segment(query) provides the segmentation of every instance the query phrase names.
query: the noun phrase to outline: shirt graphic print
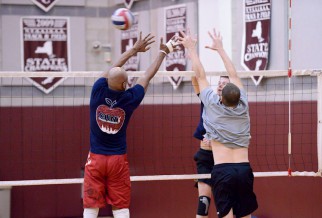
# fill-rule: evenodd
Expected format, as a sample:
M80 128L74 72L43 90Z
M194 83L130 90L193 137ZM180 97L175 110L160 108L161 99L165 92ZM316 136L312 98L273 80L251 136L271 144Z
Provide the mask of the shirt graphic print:
M125 112L123 109L116 107L117 108L112 107L118 103L114 100L113 102L110 98L105 98L107 105L100 105L97 107L96 114L96 120L99 127L103 132L110 134L115 134L122 128L125 118Z

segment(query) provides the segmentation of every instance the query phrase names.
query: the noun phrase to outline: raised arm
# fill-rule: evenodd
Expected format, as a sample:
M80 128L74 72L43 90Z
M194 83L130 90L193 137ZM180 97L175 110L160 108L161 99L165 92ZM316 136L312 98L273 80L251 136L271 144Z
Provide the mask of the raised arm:
M154 42L153 40L154 36L151 36L151 34L146 35L142 40L142 32L139 33L139 37L138 39L131 49L128 50L123 53L122 54L120 58L113 64L111 68L116 67L121 67L125 64L128 59L135 55L139 52L145 52L149 50L150 48L150 46L148 46ZM108 77L108 71L103 73L102 77Z
M170 51L175 51L176 49L170 44L172 43L176 43L173 36L167 44L163 44L163 39L161 36L160 42L160 46L159 50L158 55L151 65L148 68L145 72L143 76L138 78L137 83L143 86L146 92L150 81L154 76L157 72L160 66L166 55L170 53ZM167 47L170 46L172 47Z
M209 31L208 33L210 37L212 40L212 45L210 46L205 46L206 48L217 51L221 58L224 64L229 77L231 83L235 84L237 87L242 88L243 88L243 85L230 58L229 57L223 47L222 38L222 37L219 31L218 34L214 28L212 35Z
M194 91L196 95L200 94L200 91L197 79L194 75L193 77L192 75L191 80Z
M196 78L197 79L200 91L200 92L206 88L210 85L208 81L207 80L204 68L197 53L196 46L197 39L191 37L190 33L188 30L186 35L184 32L180 31L182 37L179 36L179 43L181 43L187 50L189 54L189 56L192 62L192 69L194 70Z

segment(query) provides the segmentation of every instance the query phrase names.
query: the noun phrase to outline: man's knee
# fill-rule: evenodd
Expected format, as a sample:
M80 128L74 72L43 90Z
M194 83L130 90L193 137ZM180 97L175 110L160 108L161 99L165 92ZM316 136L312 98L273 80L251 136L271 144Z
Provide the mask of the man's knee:
M198 202L198 206L197 215L203 216L207 216L208 215L209 207L211 199L207 196L200 196Z
M212 190L211 186L204 182L198 182L198 188L199 196L211 196L212 194Z

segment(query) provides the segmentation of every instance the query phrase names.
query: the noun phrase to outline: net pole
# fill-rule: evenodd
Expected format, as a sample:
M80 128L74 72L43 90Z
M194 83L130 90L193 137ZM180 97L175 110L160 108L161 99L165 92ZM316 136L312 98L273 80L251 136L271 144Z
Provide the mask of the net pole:
M291 153L292 155L291 146L291 82L292 74L291 55L291 48L292 50L291 43L291 33L292 21L291 10L292 0L289 0L288 15L288 85L289 97L288 102L289 100L288 108L289 124L288 122L289 127L288 136L288 149L289 163L289 167L288 172L290 177L292 175L291 164Z

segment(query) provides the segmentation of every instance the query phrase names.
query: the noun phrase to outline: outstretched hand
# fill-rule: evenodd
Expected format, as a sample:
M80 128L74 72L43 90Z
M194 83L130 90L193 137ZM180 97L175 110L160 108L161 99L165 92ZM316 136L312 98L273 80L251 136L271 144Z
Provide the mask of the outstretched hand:
M178 45L179 45L177 36L175 35L173 36L172 36L170 40L165 44L163 44L163 39L161 36L160 43L160 51L164 51L167 55L168 54L171 52L176 51L180 49Z
M204 47L212 50L218 50L216 51L223 49L222 38L222 37L219 31L218 30L218 34L214 28L213 30L213 34L211 34L208 30L208 33L210 37L212 40L212 45L210 46L206 46Z
M196 37L192 37L189 29L188 28L187 33L185 33L182 31L180 31L180 33L182 36L182 37L180 36L178 37L179 43L183 45L185 48L190 49L194 49L196 45L197 41L197 38Z
M133 49L138 52L145 52L149 50L150 48L150 46L148 46L156 41L152 40L154 37L153 35L152 37L150 33L143 38L145 39L142 39L142 32L140 32L139 37L135 44L133 45Z

